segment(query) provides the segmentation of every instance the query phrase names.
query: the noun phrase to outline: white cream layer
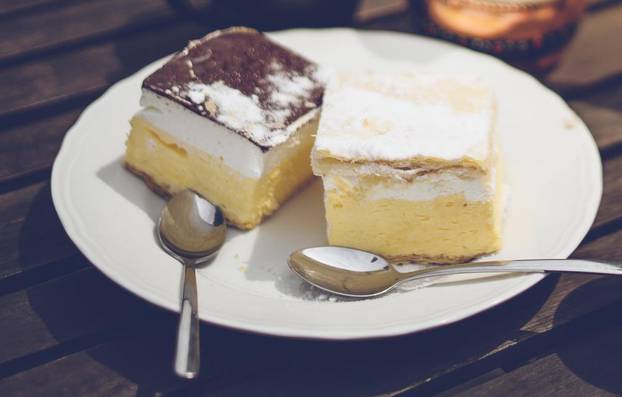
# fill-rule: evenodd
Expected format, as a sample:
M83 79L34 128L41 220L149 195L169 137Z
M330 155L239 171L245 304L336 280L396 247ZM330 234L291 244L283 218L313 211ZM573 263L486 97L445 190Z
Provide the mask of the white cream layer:
M494 124L494 97L492 91L483 84L471 79L410 73L371 73L353 73L336 77L328 84L323 101L323 108L314 150L320 157L333 157L344 160L395 161L417 158L431 158L449 160L468 158L484 162L489 154L491 132Z
M411 201L429 201L442 197L462 193L466 201L475 202L488 201L494 199L497 191L496 171L494 167L489 173L473 177L450 171L433 172L415 177L410 181L390 178L383 182L371 185L368 183L361 187L365 192L365 200L373 201L387 199L393 199ZM323 176L324 188L326 192L345 185L355 190L361 183L361 178L352 174L348 175L331 174Z
M148 90L143 90L141 100L142 110L137 114L144 119L183 144L196 149L216 158L221 158L226 165L248 178L258 179L278 165L291 147L296 144L297 138L294 133L286 142L275 146L264 152L255 144L224 126L198 115L175 102L160 96ZM318 113L315 108L290 125L291 129L296 129L313 118Z

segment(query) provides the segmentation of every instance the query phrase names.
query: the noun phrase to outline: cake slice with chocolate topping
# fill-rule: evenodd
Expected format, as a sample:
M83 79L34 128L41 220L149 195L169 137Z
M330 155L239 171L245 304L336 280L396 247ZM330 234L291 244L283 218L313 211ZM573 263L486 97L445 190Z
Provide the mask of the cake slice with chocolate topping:
M312 175L309 156L317 126L323 91L318 66L312 62L272 41L263 34L248 28L237 27L214 32L191 43L157 71L144 80L141 102L142 108L132 119L125 158L127 168L143 178L151 188L160 193L169 195L186 188L194 189L222 208L228 221L240 228L249 229L259 224L264 217L272 213Z

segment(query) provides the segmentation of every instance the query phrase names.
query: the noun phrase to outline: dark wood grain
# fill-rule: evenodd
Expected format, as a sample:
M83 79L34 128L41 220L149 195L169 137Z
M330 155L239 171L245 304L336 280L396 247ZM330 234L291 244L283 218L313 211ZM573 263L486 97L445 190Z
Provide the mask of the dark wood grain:
M39 172L49 170L58 151L65 133L77 119L82 110L82 106L78 106L47 117L38 118L28 122L18 124L0 131L0 184L12 180Z
M172 378L170 347L165 347L171 339L157 338L150 334L143 337L131 337L126 340L94 347L90 349L63 357L53 362L4 380L0 380L0 389L8 395L36 397L37 396L46 397L51 395L84 396L147 396L160 395L182 381ZM127 367L120 369L109 363L125 363ZM146 361L136 362L136 357L143 357Z
M69 2L58 8L41 6L35 14L15 11L19 18L2 20L0 43L0 86L4 87L0 102L0 331L0 395L213 395L228 396L251 395L375 395L386 393L420 396L435 393L475 395L539 393L584 395L621 391L594 376L613 357L603 354L620 348L613 339L621 329L617 314L622 308L622 280L593 276L552 276L523 294L498 307L461 322L440 329L392 339L337 343L284 339L246 334L203 324L203 371L200 381L186 384L172 377L171 366L176 316L155 307L121 289L89 265L65 235L53 209L47 180L51 164L65 132L86 103L115 81L156 59L181 47L186 40L204 34L209 28L183 20L167 23L176 17L163 0L129 2L96 0L89 2ZM592 130L605 159L605 191L594 234L574 256L622 259L622 199L622 139L621 122L622 84L610 84L622 71L622 58L599 53L619 54L617 37L621 5L608 1L588 16L560 68L548 77L547 83L572 96L572 105ZM377 18L362 27L410 31L412 27L409 14ZM38 7L46 0L26 0L23 7ZM596 348L600 355L589 354Z
M153 391L164 391L180 383L173 377L171 368L175 331L177 320L175 315L156 308L116 286L109 279L90 268L28 289L0 297L0 321L10 326L0 330L0 337L5 337L6 344L0 346L0 378L8 377L6 381L0 381L0 395L20 390L30 396L61 393L63 389L80 390L85 387L95 395L107 395L110 384L115 384L120 394L133 393L144 384ZM245 334L202 324L204 355L203 361L204 379L220 378L228 373L237 376L266 368L265 358L273 351L288 351L290 340ZM72 374L75 383L67 384L68 379L45 375L50 373L59 374L67 371ZM82 340L89 340L88 348L80 348ZM102 374L102 366L109 369ZM30 385L24 388L22 382L26 382Z
M4 364L17 358L40 351L76 337L99 331L102 325L110 326L109 317L111 310L107 305L102 306L97 300L107 296L105 282L97 272L83 270L61 279L0 297L2 304L0 308L0 318L7 324L11 324L10 328L3 328L2 332L6 342L0 352L0 364ZM58 319L61 312L71 313L71 319L86 319L78 324L69 322L64 324L60 321L54 322L50 328L46 322L55 312ZM98 296L88 296L88 290L98 291ZM58 288L60 282L63 288ZM120 311L120 316L125 311ZM115 303L112 299L109 303Z
M587 244L585 244L579 247L574 254L574 256L582 258L593 258L598 257L607 258L610 256L613 258L622 258L622 244L619 243L622 241L622 230L617 230L603 236Z
M596 92L588 95L584 95L579 99L570 101L570 105L579 115L591 130L598 145L604 155L609 155L612 148L619 148L620 140L622 136L622 81L607 86Z
M477 345L464 346L457 340L449 340L446 348L441 348L434 358L424 361L414 355L402 354L406 345L419 355L428 356L434 348L438 350L440 341L456 332L474 332L479 324L472 319L469 323L443 329L436 332L399 338L360 342L335 343L285 339L243 334L212 327L204 327L204 359L203 384L192 392L202 392L214 395L268 395L270 391L282 390L282 395L308 390L308 395L320 395L339 386L333 382L340 382L343 387L357 377L368 380L352 386L351 392L340 386L345 395L361 395L360 391L380 391L389 384L399 386L401 380L412 379L430 368L444 366L448 358L464 358L464 354ZM30 395L36 395L33 384L48 392L56 392L64 385L53 379L41 380L41 373L63 373L65 357L50 363L21 372L0 382L0 390L24 390ZM128 360L136 367L148 372L156 372L164 366L169 368L170 361L162 357L158 360L147 360L138 355L121 361L111 361L107 363L107 368L123 373L122 366L129 365ZM98 360L96 356L79 353L71 360L79 360L80 365L75 365L72 374L82 379L84 384L95 383L97 374L88 372ZM530 316L534 310L523 300L502 309L516 311L512 323L515 327ZM85 313L87 322L89 310L82 310L76 317L70 312L56 315L60 322L70 322L78 325L83 324L79 317ZM545 297L552 285L548 284L530 291L529 299ZM173 339L155 341L160 347L151 343L145 350L163 350L162 345L171 347ZM366 355L373 356L383 361L382 369L362 359ZM481 339L485 338L494 344L493 329L481 333ZM120 349L117 341L105 347L97 347L102 351ZM317 383L317 375L326 372L326 382ZM498 324L497 333L502 328L512 328L511 324ZM377 372L378 378L370 378L370 372ZM40 335L32 340L46 339ZM98 296L102 295L100 291L94 291ZM53 315L47 320L53 323ZM156 329L148 334L159 333ZM71 331L68 336L76 337ZM50 333L43 328L43 334ZM341 366L343 370L334 371ZM160 385L165 389L169 385Z
M0 61L51 48L76 42L114 32L121 29L136 28L157 22L171 20L176 15L174 10L169 6L166 0L135 0L130 2L123 0L95 0L93 1L79 2L60 7L51 7L42 12L30 14L3 21L0 25Z
M597 227L613 221L622 217L622 157L616 157L609 160L604 163L603 178L603 196L601 203L594 225Z
M590 128L598 145L601 150L607 150L620 144L620 140L622 136L622 112L620 107L616 108L605 104L601 104L587 100L582 100L578 101L571 101L570 105ZM610 97L608 101L611 105L615 105L616 97ZM613 92L608 90L606 94L613 94Z
M9 16L9 15L13 16L17 13L30 12L39 7L48 5L57 4L62 2L62 0L22 0L18 1L10 0L4 0L0 2L0 18ZM68 2L67 0L64 2Z
M614 278L570 275L559 278L551 277L535 288L499 307L452 326L416 335L375 341L337 343L289 340L242 334L206 326L203 332L207 332L205 362L220 363L211 368L222 368L226 359L237 371L229 377L215 369L206 370L204 382L180 393L215 395L245 395L255 390L267 393L305 391L307 395L330 394L331 390L348 390L341 395L366 395L417 387L515 347L530 339L548 335L553 338L558 329L574 322L604 307L622 302L622 281ZM3 328L1 337L13 342L3 356L12 359L63 344L97 331L129 322L137 333L155 334L157 330L148 330L156 324L173 328L174 320L159 319L158 311L150 313L148 305L122 291L97 274L99 279L88 270L0 298L0 308L6 307L10 314L0 318L4 324L17 324ZM101 365L97 357L82 352L60 357L46 364L25 370L0 382L0 390L25 390L37 396L37 390L51 392L67 384L52 377L45 377L45 373L64 373L69 358L73 374L83 379L93 393L105 393L109 383L101 384L102 390L96 390L98 372L92 369ZM135 356L131 364L148 373L158 372L169 365L168 359L143 361ZM125 349L123 341L112 341L95 348L100 354L115 354ZM128 393L140 386L138 379L128 381L122 372L112 383L122 382ZM106 370L121 371L118 367L130 364L127 357L122 361L106 361ZM156 338L146 349L156 351L168 342ZM383 362L381 369L365 359L369 355ZM568 296L579 292L584 297L567 304ZM173 385L165 382L158 386L162 391L171 389ZM141 318L136 324L124 316ZM598 254L615 258L604 249ZM15 338L31 338L22 344ZM11 308L19 307L19 313L10 313ZM321 384L314 381L319 377L325 380ZM367 380L357 385L356 378ZM464 343L464 335L468 335L469 343ZM599 283L597 287L587 288L594 283ZM260 366L254 360L260 358ZM600 244L598 240L589 244Z
M544 395L557 396L591 396L595 397L606 396L616 396L620 395L599 388L583 380L565 367L564 363L555 355L551 355L526 365L506 375L499 376L492 380L477 387L469 388L461 392L450 390L447 395L477 397L475 396L508 395L519 397L524 396Z
M50 190L49 183L45 181L0 195L0 281L4 278L67 258L78 253L76 248L66 235L53 207Z
M0 99L0 117L13 113L36 109L76 97L82 97L101 92L112 83L157 59L183 47L189 39L197 37L205 33L205 28L192 22L180 25L167 26L153 30L145 31L127 38L119 38L99 45L89 46L52 56L23 65L17 65L0 70L0 84L5 88ZM37 117L37 113L32 113L30 117Z
M567 297L577 291L588 300L603 288L619 289L622 284L618 279L607 279L605 285L590 286L600 280L588 278L582 280L578 278L561 283L546 301L544 310L537 310L548 290L542 289L540 298L528 293L498 308L458 324L430 332L403 338L392 345L388 342L368 342L355 346L317 346L276 371L264 372L237 382L226 382L222 385L202 384L184 391L184 395L234 396L250 394L254 390L261 394L270 395L274 393L293 394L305 396L322 395L334 395L337 389L341 395L361 396L408 391L414 395L422 395L418 390L425 389L430 390L429 384L436 382L442 385L457 372L468 372L469 376L477 376L513 356L532 356L542 347L554 340L563 338L568 329L600 308L621 304L622 294L618 293L612 301L604 299L589 307L581 306L578 311L567 306ZM597 322L589 318L590 326L607 326L608 316ZM529 309L538 311L531 320L525 320L523 316L529 313ZM584 287L590 291L583 292Z
M622 72L622 57L614 55L622 53L622 41L614 39L622 34L622 3L615 3L609 7L587 14L583 19L576 36L565 51L561 63L546 79L547 83L560 91L574 92L583 87L594 85L618 75Z
M622 363L622 343L619 337L622 327L615 319L608 327L583 335L579 335L549 347L550 353L515 368L499 368L491 379L476 385L462 385L447 391L446 395L465 396L487 396L504 394L514 396L553 395L604 396L618 396L622 391L622 381L619 376L619 368Z
M1 336L5 342L0 350L0 375L7 363L20 357L30 355L96 333L103 341L116 331L133 334L135 329L139 324L144 332L158 334L158 330L148 330L149 326L153 326L155 319L162 321L161 327L169 327L171 332L175 329L172 315L157 309L120 288L106 277L90 267L33 287L0 297L0 320L5 324L0 331ZM85 258L77 258L82 262L88 264Z

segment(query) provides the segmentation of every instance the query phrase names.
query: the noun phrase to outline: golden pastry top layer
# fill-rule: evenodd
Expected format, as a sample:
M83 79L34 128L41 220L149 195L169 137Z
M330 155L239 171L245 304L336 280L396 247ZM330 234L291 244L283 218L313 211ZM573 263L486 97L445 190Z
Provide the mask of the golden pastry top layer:
M459 167L486 172L490 167L494 126L495 102L493 93L487 86L472 79L414 73L394 73L388 74L367 72L337 75L328 85L324 96L322 114L313 155L316 170L321 173L321 169L340 163L357 164L375 163L398 169L422 169L426 170Z

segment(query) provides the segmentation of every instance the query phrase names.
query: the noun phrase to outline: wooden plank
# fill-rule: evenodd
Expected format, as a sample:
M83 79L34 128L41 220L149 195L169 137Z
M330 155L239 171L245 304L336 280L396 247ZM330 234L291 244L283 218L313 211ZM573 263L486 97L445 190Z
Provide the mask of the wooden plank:
M606 150L612 146L619 145L622 138L622 82L615 84L610 84L606 88L569 102L570 105L584 121L591 130L598 145L601 150Z
M130 74L151 62L183 47L189 39L203 35L205 28L195 23L188 22L178 26L171 25L151 31L145 31L127 38L119 38L100 45L96 45L69 52L56 55L24 65L18 65L0 70L0 85L4 87L3 94L0 98L0 117L13 113L29 110L72 98L100 92L117 80Z
M618 230L601 237L587 244L581 245L575 252L573 256L581 258L592 258L617 259L622 260L622 244L618 244L622 239L622 230Z
M118 287L94 269L90 268L29 289L0 297L0 320L5 324L0 331L0 336L4 341L0 348L0 378L10 376L0 382L0 395L10 395L17 391L29 396L62 394L81 395L108 395L113 389L116 395L133 395L144 387L152 392L168 390L182 385L172 375L172 359L177 321L176 315L154 307ZM266 367L262 363L272 351L287 351L290 341L282 338L273 338L236 332L203 324L201 330L203 337L203 379L211 379L234 373L238 376L250 371ZM73 342L93 334L92 347L74 352L70 350ZM30 369L29 363L39 363L40 357L49 358L48 362ZM73 374L69 377L60 377L52 374Z
M603 149L607 149L615 145L619 145L622 139L622 111L613 107L602 105L588 101L580 100L582 101L571 101L570 105L585 122L592 132L599 148Z
M205 327L204 360L208 368L202 383L180 392L195 395L257 395L281 392L285 395L298 391L296 395L331 395L337 389L340 395L370 395L419 385L517 345L539 335L555 332L559 328L608 305L622 301L622 280L614 278L597 279L587 276L567 275L558 280L552 277L506 304L454 325L423 333L396 338L369 341L336 343L282 339L243 334L212 327ZM121 318L138 316L144 308L138 303L132 311L131 298L126 301L115 297L115 287L103 292L103 288L93 287L96 283L85 281L83 273L1 298L0 308L19 308L18 318L0 316L0 322L10 325L1 331L12 347L5 357L16 357L52 347L57 343L65 343L82 335L106 327L101 321L92 326L93 315L122 324ZM23 389L30 395L54 394L60 390L81 390L81 384L89 384L89 392L99 396L107 393L110 384L120 385L119 393L132 393L143 384L137 379L144 375L126 375L127 367L138 368L148 374L159 373L170 368L169 358L150 359L145 363L132 353L123 354L123 342L114 342L92 348L99 353L91 355L92 349L57 359L7 378L0 382L0 392ZM169 325L156 314L151 319L138 321L154 331L143 331L142 324L135 325L135 331L147 335ZM83 308L75 308L68 304L65 310L37 310L29 307L31 302L48 302L56 308L63 307L69 302L82 302ZM571 305L565 304L569 296L598 280L599 287ZM72 380L60 380L48 374L66 373L67 368L72 368L73 377L84 381L75 385ZM147 351L159 351L165 345L162 339L156 339L143 349ZM121 355L123 359L101 361L96 357L101 354ZM165 391L179 386L164 382L157 386L155 391ZM26 329L34 330L23 343L15 340ZM55 300L58 291L69 291L66 296ZM232 370L223 363L228 363L237 369L230 375L225 374ZM100 375L107 379L101 386L96 379ZM374 357L382 366L370 362L366 357ZM469 343L464 343L464 335L469 335ZM601 250L600 255L615 256ZM11 324L22 324L17 329ZM217 371L222 365L227 370Z
M1 297L3 304L0 308L0 317L11 327L4 327L1 331L6 342L0 348L0 363L4 364L15 359L50 347L79 336L98 331L103 325L107 326L114 300L99 301L109 296L110 282L97 272L84 270L66 277L62 281L57 280ZM64 324L60 321L56 322L52 321L52 327L45 322L56 315L56 320L60 320L59 313L66 313L68 321ZM60 282L62 282L62 288L58 288Z
M140 323L146 329L154 324L154 319L166 322L172 332L174 328L174 316L170 313L160 310L137 298L121 288L91 267L89 267L72 274L26 289L0 297L0 317L4 325L0 330L0 334L4 341L0 348L0 368L7 363L20 357L39 352L75 339L96 333L103 334L118 330L129 332ZM86 258L81 260L86 263Z
M622 57L614 55L622 53L622 41L614 39L622 34L622 4L615 4L611 6L588 14L584 17L576 35L564 53L562 63L546 77L546 82L560 92L575 91L580 88L597 84L622 73Z
M408 0L361 0L359 4L354 16L354 20L359 23L365 23L374 19L394 15L400 15L407 12L409 5Z
M143 337L135 337L128 340L112 344L108 344L61 358L51 363L0 381L0 390L4 396L13 396L46 397L52 395L65 396L145 396L160 395L183 381L173 378L171 367L172 356L170 347L174 338L172 334L169 339L159 338L147 334Z
M603 176L603 195L600 207L594 223L594 227L598 227L622 217L622 156L618 156L604 163Z
M449 390L442 395L461 397L493 396L504 395L520 397L521 396L595 396L618 396L618 393L613 393L595 386L575 374L565 366L564 362L556 355L551 355L524 366L510 373L499 376L478 386L464 389L458 387ZM606 369L601 363L596 362L593 367L599 370ZM610 374L612 381L618 377L614 374Z
M0 3L0 17L5 17L9 15L14 14L18 12L30 11L37 8L41 6L54 4L59 2L59 0L22 0L18 1L12 0L2 0Z
M80 41L117 31L130 27L134 28L173 18L176 14L168 4L166 0L137 0L130 2L123 0L99 0L75 3L62 7L52 7L42 12L7 20L0 24L0 60L5 60L10 58Z
M362 20L355 15L354 24L354 28L370 30L385 30L409 33L412 33L414 29L414 21L410 12L393 14L384 16L380 15L375 15L367 19L362 19Z
M7 395L19 394L31 397L55 395L124 396L147 395L166 395L192 383L180 380L173 375L172 366L174 339L174 322L163 322L152 333L139 325L138 331L120 339L98 345L86 350L69 354L44 364L0 380L0 394ZM284 352L292 341L288 339L278 338L269 338L211 327L202 327L202 374L198 380L212 383L222 379L229 383L234 383L258 371L265 370L270 363L264 363L273 351ZM58 374L71 374L71 376L59 377ZM263 395L256 392L249 395Z
M204 362L217 363L206 372L201 384L181 391L181 395L210 395L221 396L254 395L343 395L370 395L401 388L414 379L424 380L426 370L450 367L456 369L455 360L462 360L466 351L478 350L477 346L494 341L499 342L498 336L513 328L508 322L518 325L521 321L521 309L529 306L529 300L519 300L494 313L492 317L479 318L429 333L375 341L334 343L277 339L227 332L209 327L205 331L209 336L204 342L207 346ZM154 373L166 374L170 369L169 357L159 356L143 362L140 354L134 354L132 349L121 340L67 356L0 381L0 391L22 390L32 396L50 394L63 390L80 391L86 386L93 395L106 395L110 384L118 385L120 394L133 393L143 385L138 379ZM151 392L163 392L179 386L172 383L146 384ZM147 344L141 351L158 352L167 341L160 339ZM49 374L67 373L70 367L71 373L82 382L67 379L61 380ZM100 355L121 356L103 362ZM368 361L369 356L381 361L381 367ZM226 375L231 369L224 363L235 364L235 372ZM469 346L464 346L464 335L469 335ZM98 376L106 377L106 381L99 385ZM482 329L481 323L497 330ZM127 375L128 368L134 368L134 374ZM536 334L521 331L530 337Z
M553 352L517 368L511 368L507 371L497 371L497 376L478 385L470 387L456 387L443 394L455 396L484 396L499 395L522 396L544 395L583 396L618 396L622 391L622 381L619 376L619 368L621 361L622 344L619 337L622 327L618 324L601 329L595 329L594 333L579 336L552 348ZM622 304L617 308L622 309Z
M39 118L24 124L20 124L4 130L0 130L0 184L7 181L39 172L49 170L60 147L65 133L77 119L82 110L82 105L47 117Z
M382 360L393 355L393 362L384 363L378 374L382 380L392 370L399 370L392 381L400 379L413 368L398 368L406 362L412 365L416 361L423 365L422 359L403 353L405 345L418 352L425 344L419 335L406 337L362 342L331 343L266 337L223 330L219 328L207 327L203 331L204 363L203 380L208 388L204 390L217 394L226 392L232 385L244 383L247 378L266 385L275 382L290 387L294 384L280 377L289 377L291 372L306 371L315 366L309 373L310 378L298 385L300 391L306 389L307 383L316 383L318 372L328 372L344 362L345 358L359 362L350 364L343 372L343 383L348 382L354 374L350 371L360 370L361 379L366 379L371 367L360 362L361 356L365 353ZM52 373L66 373L65 357L10 377L0 382L0 394L6 394L12 390L22 390L29 395L53 394L72 384L44 375ZM140 355L128 354L123 359L105 363L108 369L102 371L105 377L110 369L117 372L117 380L109 382L117 384L119 378L128 378L123 370L126 366L139 368L150 373L155 372L163 366L170 371L170 360L165 358L142 360ZM79 353L68 357L73 363L72 378L82 379L82 383L95 385L88 391L97 396L106 392L97 390L96 378L99 374L89 371L98 359L91 354L85 355ZM59 323L72 322L74 329L87 321L66 320L67 313L58 313ZM148 351L162 349L167 341L155 341L143 350ZM429 334L424 340L428 342L452 335L446 329L431 340ZM119 350L118 344L114 342L107 347L95 347L102 352ZM237 395L265 395L265 388L259 387L256 393L240 393ZM327 383L321 387L328 388L335 377L328 374ZM15 340L11 336L16 330L0 331L7 334L8 340ZM123 386L132 391L138 384ZM510 308L525 307L525 302ZM52 324L57 320L51 317L47 321ZM319 384L309 390L317 391ZM359 390L361 386L353 388L352 392ZM438 360L447 358L444 353ZM284 388L282 396L290 389ZM431 346L427 349L420 354L426 354ZM86 316L92 311L84 310ZM265 373L268 368L276 370ZM44 339L40 336L32 340ZM103 294L96 290L98 296ZM35 330L41 328L33 326Z
M0 280L13 275L45 265L78 254L77 250L65 233L53 207L50 190L49 183L45 181L0 195Z

